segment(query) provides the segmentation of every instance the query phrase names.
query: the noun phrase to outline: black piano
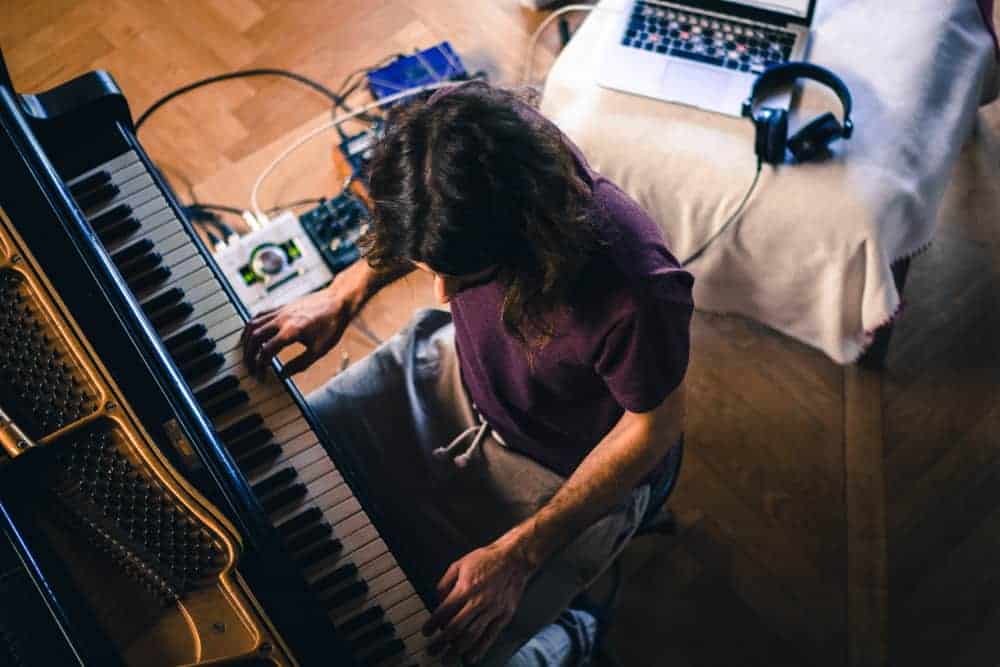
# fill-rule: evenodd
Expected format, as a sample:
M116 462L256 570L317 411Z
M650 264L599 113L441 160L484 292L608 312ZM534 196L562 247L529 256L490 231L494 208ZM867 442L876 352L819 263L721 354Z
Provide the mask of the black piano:
M92 72L38 95L17 94L0 54L0 427L5 423L7 448L0 454L0 665L230 664L235 665L431 665L420 630L433 594L418 562L407 551L405 530L389 527L336 434L323 432L290 380L256 381L242 366L238 339L247 315L136 138L127 102L108 73Z

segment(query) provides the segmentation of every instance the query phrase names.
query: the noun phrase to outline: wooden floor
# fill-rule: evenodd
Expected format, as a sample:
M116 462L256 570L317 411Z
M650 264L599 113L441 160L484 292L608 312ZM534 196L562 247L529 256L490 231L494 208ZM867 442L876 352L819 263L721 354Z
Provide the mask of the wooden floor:
M1000 651L1000 231L1000 104L984 108L947 193L935 242L913 265L886 372L878 376L836 366L818 352L745 320L702 313L694 318L687 450L682 479L672 503L680 523L676 537L641 538L625 560L628 577L611 638L625 665L703 666L996 665ZM0 44L20 92L42 91L89 69L109 69L120 83L136 114L169 90L201 77L247 67L286 67L336 87L347 73L391 54L449 39L471 69L484 69L496 83L516 82L530 33L543 17L511 0L345 0L338 2L266 0L0 0ZM182 197L246 207L254 176L289 141L330 116L323 97L288 81L260 78L229 82L183 97L153 116L139 137ZM301 197L335 194L342 176L331 163L332 140L316 142L280 169L262 192L266 205ZM369 327L385 337L430 299L426 283L415 279L381 296L364 315ZM310 388L371 345L353 329L341 347L299 381ZM542 72L558 43L553 32L543 42L535 69Z

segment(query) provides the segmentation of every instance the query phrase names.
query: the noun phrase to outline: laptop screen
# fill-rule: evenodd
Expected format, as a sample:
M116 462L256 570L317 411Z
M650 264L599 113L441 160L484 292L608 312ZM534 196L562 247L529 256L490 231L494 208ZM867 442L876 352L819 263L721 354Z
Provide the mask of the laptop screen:
M808 15L810 0L728 0L733 3L756 9L773 12L805 19Z

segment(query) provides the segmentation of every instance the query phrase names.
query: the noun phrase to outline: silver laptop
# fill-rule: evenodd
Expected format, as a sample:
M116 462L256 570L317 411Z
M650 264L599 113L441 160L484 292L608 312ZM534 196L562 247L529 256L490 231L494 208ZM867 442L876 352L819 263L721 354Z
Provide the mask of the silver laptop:
M805 59L816 0L676 0L668 2L657 0L627 0L623 13L615 13L606 32L597 83L605 87L736 116L740 115L741 106L758 74L772 64ZM789 106L791 90L767 98L768 106Z

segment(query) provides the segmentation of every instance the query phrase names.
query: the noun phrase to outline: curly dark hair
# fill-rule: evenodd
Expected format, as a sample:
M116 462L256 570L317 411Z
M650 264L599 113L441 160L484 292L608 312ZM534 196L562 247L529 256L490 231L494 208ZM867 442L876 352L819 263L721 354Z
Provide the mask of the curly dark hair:
M441 274L463 276L497 266L504 297L501 316L506 330L524 345L538 349L556 334L555 315L566 303L571 290L601 240L592 221L592 192L578 173L578 164L559 131L529 108L515 94L477 81L393 109L387 120L385 134L372 153L369 190L374 206L373 221L363 244L367 260L376 270L418 260Z

